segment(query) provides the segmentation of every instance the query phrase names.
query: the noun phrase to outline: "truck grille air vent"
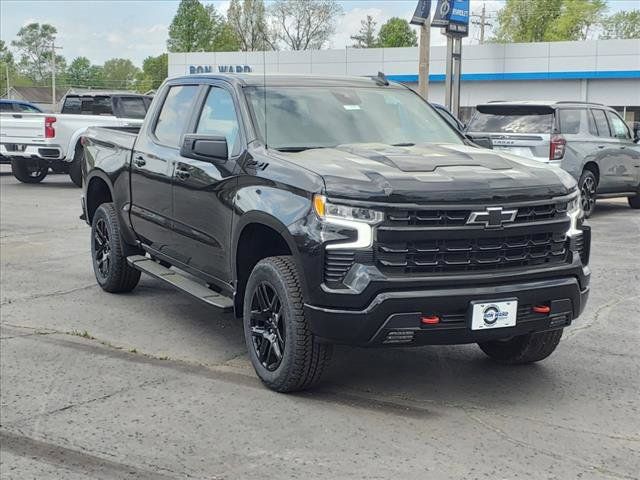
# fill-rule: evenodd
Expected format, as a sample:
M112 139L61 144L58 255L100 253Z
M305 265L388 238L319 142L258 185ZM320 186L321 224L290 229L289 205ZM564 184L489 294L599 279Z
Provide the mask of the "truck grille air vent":
M353 265L355 261L355 253L352 251L327 250L325 253L324 274L325 283L326 283L330 286L336 286L341 284L346 274Z

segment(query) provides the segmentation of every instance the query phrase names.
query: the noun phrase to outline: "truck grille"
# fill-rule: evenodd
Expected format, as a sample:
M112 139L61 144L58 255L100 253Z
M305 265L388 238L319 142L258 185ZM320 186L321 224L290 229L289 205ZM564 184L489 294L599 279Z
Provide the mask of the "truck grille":
M472 211L467 209L412 210L395 210L387 215L387 226L461 226L465 225ZM518 208L518 213L513 223L524 223L558 219L566 216L567 202L559 202Z
M485 207L466 209L413 210L389 209L385 214L386 221L377 228L377 241L374 245L374 262L383 273L390 276L433 274L448 274L502 270L514 270L557 265L571 262L570 244L566 232L569 226L569 220L566 214L567 201L531 206L516 206L517 214L513 222L507 223L501 229L487 229L482 226L465 224L471 212L481 210Z

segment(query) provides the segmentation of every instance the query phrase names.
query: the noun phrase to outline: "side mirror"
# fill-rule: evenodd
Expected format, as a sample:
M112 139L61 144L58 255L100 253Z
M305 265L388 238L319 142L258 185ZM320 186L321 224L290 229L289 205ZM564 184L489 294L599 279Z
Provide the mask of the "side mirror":
M214 163L225 163L228 159L228 145L225 137L221 136L194 134L184 134L180 150L180 155L184 157L198 160L207 161Z
M467 134L466 133L465 137L472 142L477 145L483 148L492 149L493 149L493 143L491 138L487 136L485 137L477 137Z

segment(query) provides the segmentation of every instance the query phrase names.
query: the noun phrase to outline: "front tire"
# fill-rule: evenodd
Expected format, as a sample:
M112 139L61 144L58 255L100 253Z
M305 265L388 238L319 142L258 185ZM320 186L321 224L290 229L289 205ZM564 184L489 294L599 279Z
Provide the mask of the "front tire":
M595 210L597 187L598 182L593 172L589 170L584 170L579 180L578 185L580 189L582 202L582 208L586 218L589 218Z
M563 329L540 332L513 337L507 340L499 340L480 343L478 344L481 350L493 360L499 363L509 365L535 363L542 360L551 355L558 345L562 335Z
M11 158L11 167L14 177L23 183L39 183L47 176L49 169L47 162L37 159L17 159Z
M126 260L127 256L141 253L138 249L125 243L121 235L116 209L113 203L103 203L96 211L92 220L91 237L91 251L95 276L98 283L103 290L113 293L129 292L135 288L139 281L141 272L129 265Z
M267 387L278 392L291 392L310 388L319 381L324 370L328 365L332 351L332 345L319 343L311 332L303 310L304 301L297 268L291 257L286 256L264 258L255 266L249 278L245 292L243 313L245 338L251 362L258 376Z

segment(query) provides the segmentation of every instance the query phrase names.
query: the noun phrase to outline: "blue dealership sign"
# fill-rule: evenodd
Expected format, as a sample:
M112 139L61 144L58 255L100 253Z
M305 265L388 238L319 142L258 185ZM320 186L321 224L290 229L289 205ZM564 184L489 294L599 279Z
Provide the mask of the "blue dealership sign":
M430 15L431 4L431 0L419 0L415 10L414 14L410 23L416 25L423 25L428 22Z
M469 0L453 0L449 16L449 22L453 23L462 24L468 25L469 21Z

